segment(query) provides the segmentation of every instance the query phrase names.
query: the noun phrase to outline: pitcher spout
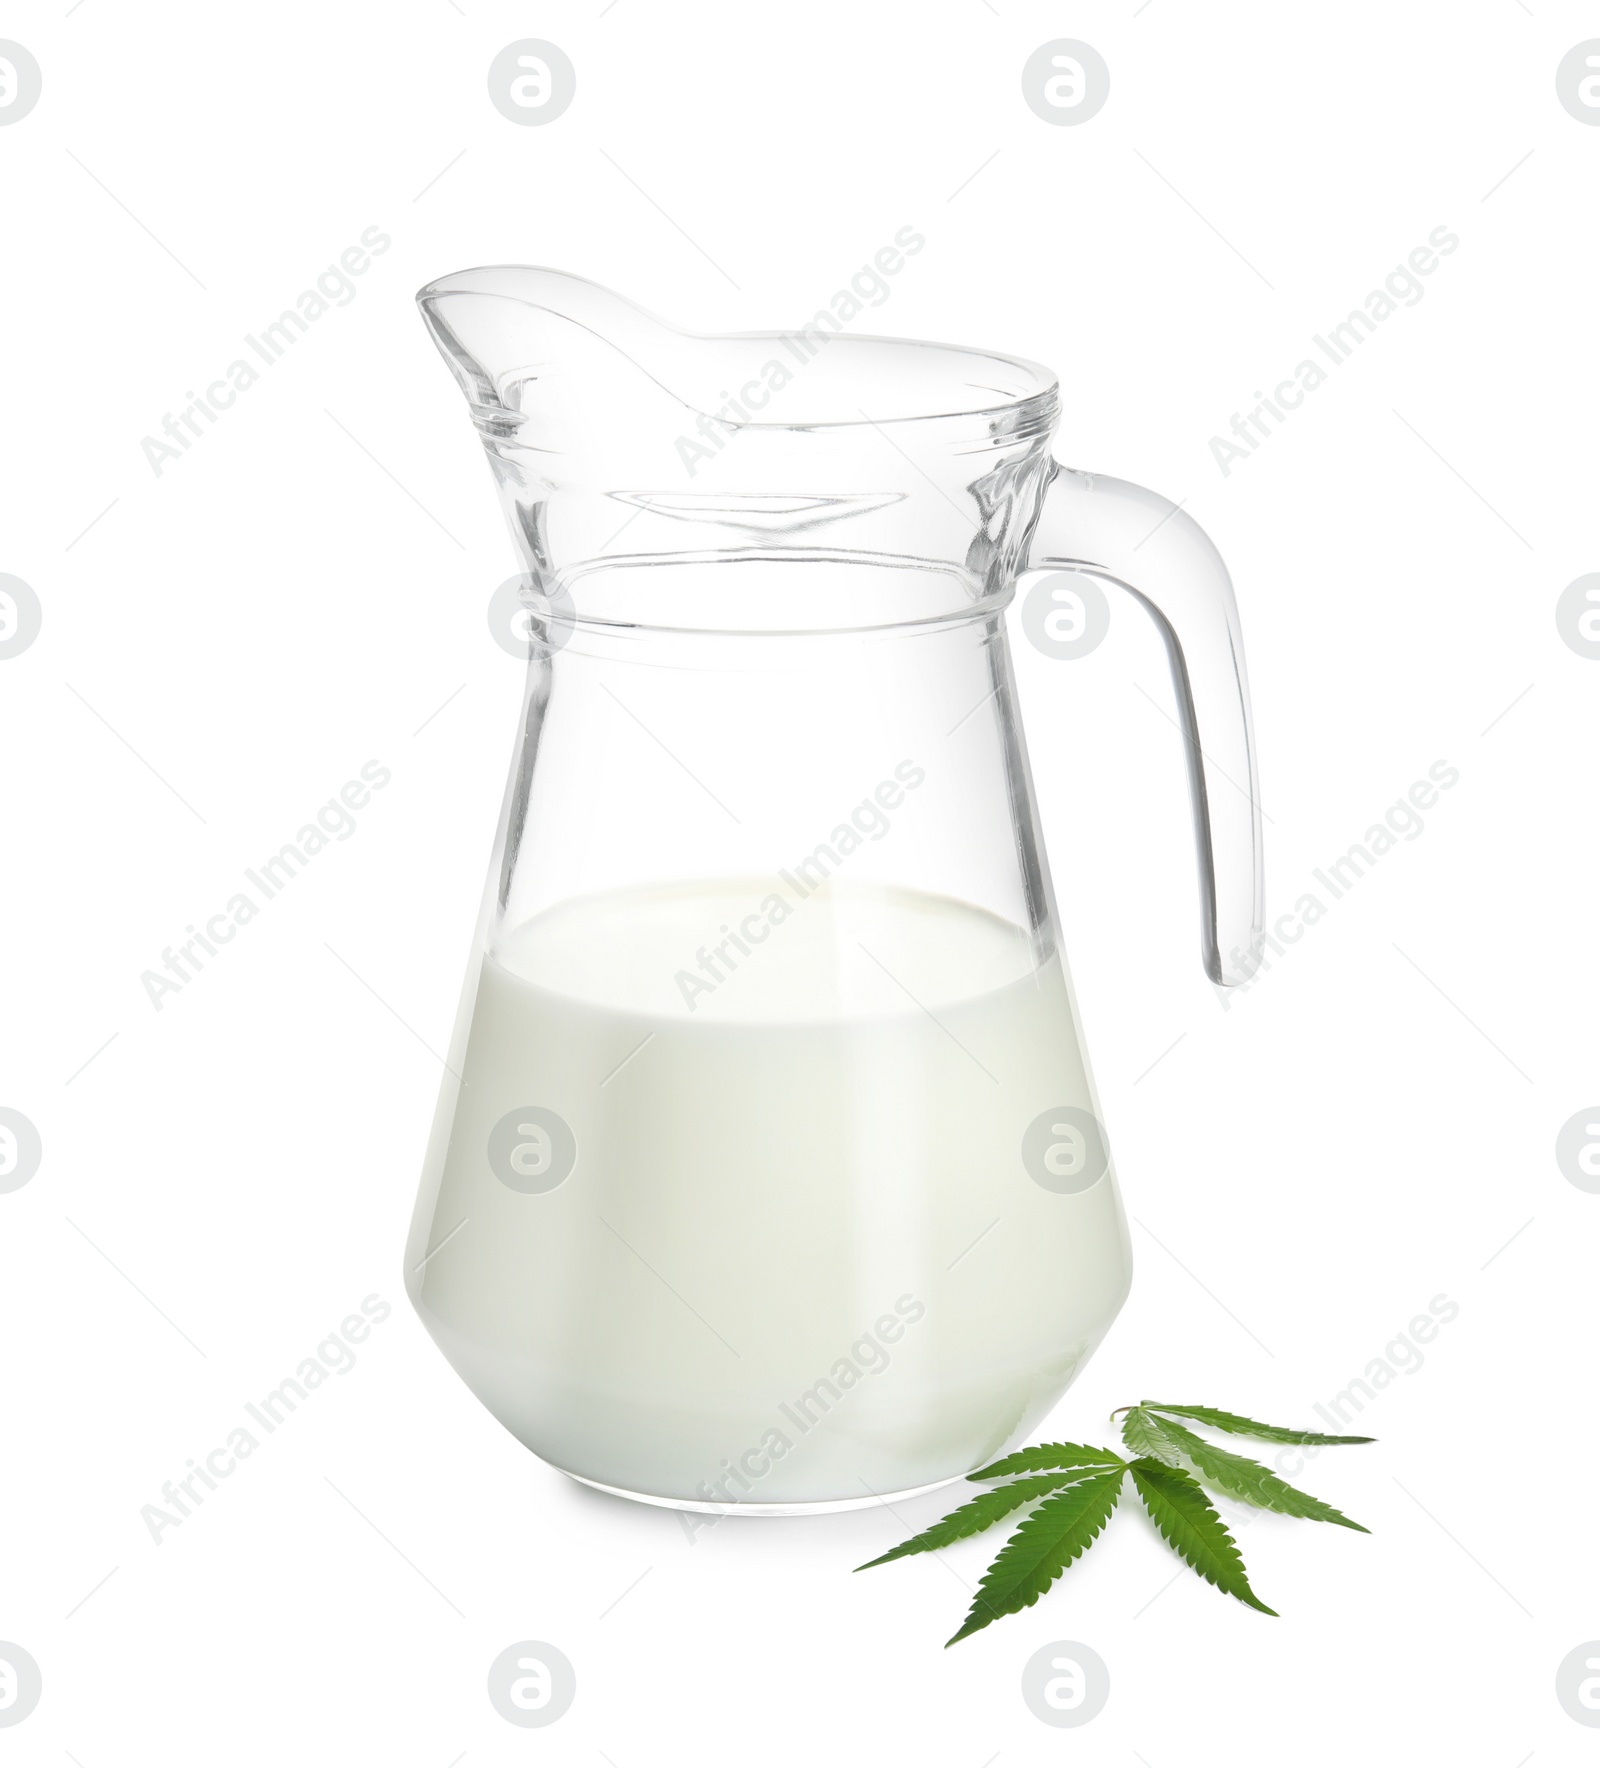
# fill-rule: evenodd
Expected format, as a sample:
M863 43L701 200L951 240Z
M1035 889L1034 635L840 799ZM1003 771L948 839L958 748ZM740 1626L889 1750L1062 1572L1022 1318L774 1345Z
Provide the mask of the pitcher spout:
M611 441L620 420L632 426L650 420L674 433L694 417L695 398L673 388L693 387L691 339L658 321L633 304L588 279L543 268L504 266L464 271L430 283L416 296L425 321L480 425L497 434L514 435L520 446L554 454L576 453L589 430Z

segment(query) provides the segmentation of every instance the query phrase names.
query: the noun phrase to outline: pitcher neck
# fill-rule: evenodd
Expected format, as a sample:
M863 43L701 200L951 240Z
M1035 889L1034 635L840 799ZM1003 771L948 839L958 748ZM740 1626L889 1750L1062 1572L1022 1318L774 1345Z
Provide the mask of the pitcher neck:
M430 330L468 399L515 543L537 589L599 619L749 631L873 627L959 615L1008 591L1047 484L1058 393L1049 371L1011 356L822 329L709 338L680 332L583 279L522 267L499 267L442 279L418 296Z

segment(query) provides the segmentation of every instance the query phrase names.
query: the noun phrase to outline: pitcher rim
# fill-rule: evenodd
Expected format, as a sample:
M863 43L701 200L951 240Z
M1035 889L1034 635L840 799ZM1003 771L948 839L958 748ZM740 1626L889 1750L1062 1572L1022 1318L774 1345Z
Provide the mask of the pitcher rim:
M1009 368L1032 383L1025 391L1007 397L997 388L972 390L994 394L994 398L942 403L936 408L875 416L863 409L855 416L785 421L749 416L737 428L791 433L876 429L891 425L951 423L979 419L1009 435L1052 429L1060 408L1060 378L1051 368L1031 358L989 348L947 343L937 340L841 330L825 340L830 344L891 348L971 357ZM537 308L541 303L510 290L484 286L484 278L499 274L518 273L557 279L563 283L585 285L607 299L625 304L663 330L699 344L771 342L776 345L803 334L804 330L760 329L732 332L699 332L680 327L595 280L549 266L501 262L475 266L434 279L416 291L415 301L426 318L431 305L447 295L468 295Z

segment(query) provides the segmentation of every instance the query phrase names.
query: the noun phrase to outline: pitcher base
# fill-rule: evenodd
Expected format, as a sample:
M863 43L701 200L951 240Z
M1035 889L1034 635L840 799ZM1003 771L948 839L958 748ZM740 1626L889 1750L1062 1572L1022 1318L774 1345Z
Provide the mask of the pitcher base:
M766 1503L743 1501L720 1503L633 1491L567 1472L567 1477L598 1491L647 1505L715 1516L737 1514L755 1517L787 1517L848 1512L915 1498L957 1483L963 1476L955 1475L927 1484L883 1494L869 1493L859 1497L820 1500Z

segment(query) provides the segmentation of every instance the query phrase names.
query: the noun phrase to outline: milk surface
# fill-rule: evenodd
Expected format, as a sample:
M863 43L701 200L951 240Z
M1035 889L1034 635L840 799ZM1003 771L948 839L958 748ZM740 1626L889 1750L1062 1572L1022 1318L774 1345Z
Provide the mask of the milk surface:
M1063 968L1021 929L970 904L839 880L812 888L789 875L626 891L569 903L499 935L483 961L458 1085L447 1084L406 1266L412 1298L445 1353L486 1406L536 1454L574 1475L623 1492L682 1504L793 1507L866 1503L959 1476L1024 1437L1069 1383L1118 1310L1129 1283L1127 1231L1111 1171L1079 1192L1046 1188L1023 1159L1023 1136L1043 1112L1095 1109Z

